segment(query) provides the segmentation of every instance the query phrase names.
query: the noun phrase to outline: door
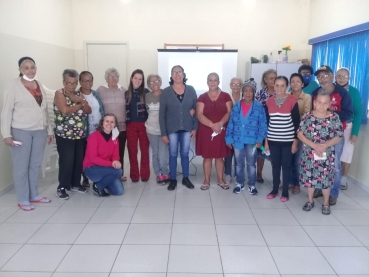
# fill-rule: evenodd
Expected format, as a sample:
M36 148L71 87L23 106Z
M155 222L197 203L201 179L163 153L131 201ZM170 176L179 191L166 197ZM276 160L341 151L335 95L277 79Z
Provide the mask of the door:
M93 89L95 90L102 85L106 85L105 75L105 71L109 68L113 67L117 69L120 75L119 84L127 89L128 84L127 79L127 70L128 66L127 53L128 44L123 42L119 43L108 43L90 42L86 42L86 66L87 70L93 74L94 78L94 84Z

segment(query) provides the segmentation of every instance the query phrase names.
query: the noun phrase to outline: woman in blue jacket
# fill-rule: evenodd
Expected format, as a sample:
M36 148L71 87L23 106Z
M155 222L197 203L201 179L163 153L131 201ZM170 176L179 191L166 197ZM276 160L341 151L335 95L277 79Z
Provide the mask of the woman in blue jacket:
M244 188L245 175L244 173L245 161L246 159L249 191L251 195L256 195L258 192L255 186L256 180L256 163L257 153L256 148L260 148L267 134L267 122L264 108L261 103L255 100L254 97L256 90L256 83L252 78L244 83L241 90L243 94L243 99L236 103L232 109L230 119L227 127L225 140L228 147L234 149L236 161L236 178L237 184L233 192L239 194Z

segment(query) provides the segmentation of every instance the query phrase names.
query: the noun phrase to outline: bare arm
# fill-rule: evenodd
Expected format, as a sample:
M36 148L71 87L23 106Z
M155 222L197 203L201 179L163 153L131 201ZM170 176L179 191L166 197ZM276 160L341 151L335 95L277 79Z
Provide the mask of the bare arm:
M201 123L206 126L210 127L211 128L214 124L213 122L206 117L203 113L204 107L204 103L200 102L197 102L196 107L196 116L200 122Z
M222 118L220 122L222 126L223 125L225 124L229 121L230 115L233 105L232 101L228 101L227 103L226 101L227 112Z
M75 106L68 106L66 102L66 98L64 96L62 92L58 91L55 93L54 102L54 103L58 110L64 114L72 114L77 111L81 109L82 109L82 104L77 102Z

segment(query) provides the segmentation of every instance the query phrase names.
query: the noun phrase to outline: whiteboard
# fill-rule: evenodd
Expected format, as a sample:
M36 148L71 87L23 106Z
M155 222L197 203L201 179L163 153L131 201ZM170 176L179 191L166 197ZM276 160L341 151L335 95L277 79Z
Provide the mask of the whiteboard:
M210 72L217 72L220 78L220 83L219 87L223 90L228 90L230 81L232 78L237 76L237 66L238 50L187 50L183 49L179 50L167 49L158 49L158 73L161 77L163 81L163 88L169 85L170 76L172 67L176 65L181 65L185 70L187 80L186 84L193 86L196 91L198 96L208 90L207 81L207 77Z

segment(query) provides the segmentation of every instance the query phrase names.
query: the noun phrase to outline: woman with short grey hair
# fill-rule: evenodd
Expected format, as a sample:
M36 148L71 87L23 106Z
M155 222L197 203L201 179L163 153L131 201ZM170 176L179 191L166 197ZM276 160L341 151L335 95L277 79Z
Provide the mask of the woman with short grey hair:
M124 157L126 141L126 105L125 94L126 88L119 84L119 80L120 74L116 68L108 68L105 72L105 79L108 85L103 85L98 87L97 91L100 96L104 109L105 113L112 113L117 117L117 121L116 126L119 131L118 142L119 140L119 147L120 161L123 170L124 162ZM127 181L126 177L122 176L121 179L123 181Z
M77 71L70 69L65 69L62 75L64 87L55 93L54 104L55 126L54 130L56 138L57 149L59 156L59 184L56 195L62 200L66 200L70 197L65 190L70 190L83 193L88 191L81 186L81 182L82 164L84 156L84 149L86 141L86 128L87 114L91 114L92 110L83 93L76 91L79 75Z

